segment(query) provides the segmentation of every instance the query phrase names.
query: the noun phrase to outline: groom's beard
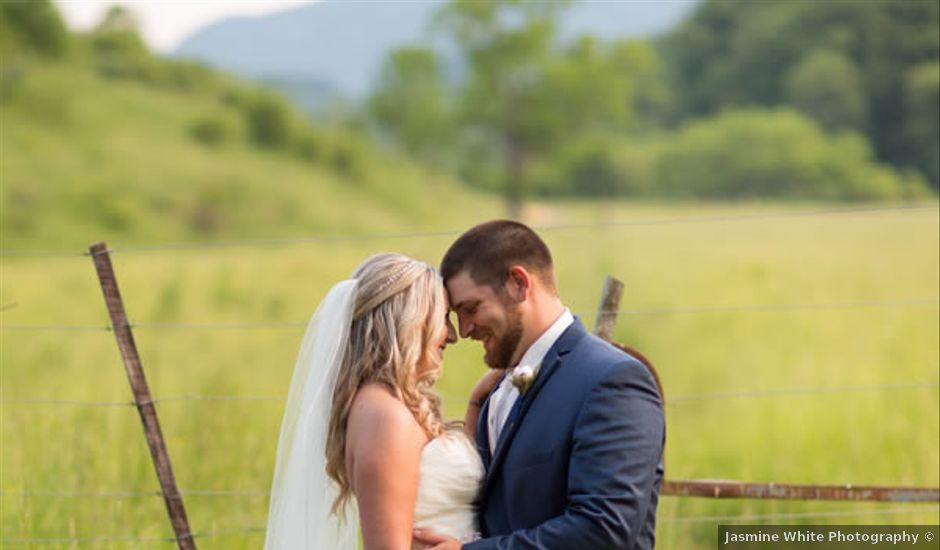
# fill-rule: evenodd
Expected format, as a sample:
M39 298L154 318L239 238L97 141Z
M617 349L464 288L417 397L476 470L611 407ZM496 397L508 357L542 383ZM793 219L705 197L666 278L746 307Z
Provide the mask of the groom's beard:
M487 354L485 361L491 368L504 370L512 367L511 363L514 354L519 345L523 332L523 325L521 315L518 313L516 304L511 304L507 309L507 324L506 331L495 344L492 354Z

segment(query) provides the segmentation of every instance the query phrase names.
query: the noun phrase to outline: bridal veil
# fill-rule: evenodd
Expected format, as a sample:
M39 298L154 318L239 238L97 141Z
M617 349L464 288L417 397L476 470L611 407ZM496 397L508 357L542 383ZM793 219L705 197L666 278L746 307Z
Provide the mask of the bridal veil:
M264 548L270 550L354 549L358 547L358 518L353 505L348 505L337 515L331 515L331 507L338 494L337 486L326 474L326 446L333 389L348 341L352 315L358 288L358 280L350 279L339 283L332 288L311 318L296 362L280 432Z

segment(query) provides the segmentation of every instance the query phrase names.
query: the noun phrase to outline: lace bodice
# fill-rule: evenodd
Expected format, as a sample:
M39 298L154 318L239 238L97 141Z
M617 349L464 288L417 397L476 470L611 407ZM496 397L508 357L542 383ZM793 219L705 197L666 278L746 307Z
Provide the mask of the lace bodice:
M415 528L425 528L463 540L472 540L478 532L474 507L474 503L484 475L483 465L474 445L465 433L459 429L449 431L430 441L422 450L420 466L418 491L414 517Z

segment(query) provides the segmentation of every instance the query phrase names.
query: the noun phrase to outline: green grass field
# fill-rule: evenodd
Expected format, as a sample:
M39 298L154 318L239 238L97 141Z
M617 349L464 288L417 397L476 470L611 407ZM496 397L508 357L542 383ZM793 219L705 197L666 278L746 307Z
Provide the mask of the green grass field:
M643 350L657 365L667 393L667 477L673 479L731 479L743 481L938 486L940 465L938 382L938 212L935 203L918 210L619 226L594 224L819 209L820 205L538 205L527 213L533 225L569 227L542 231L555 256L564 301L591 327L604 275L613 274L627 283L616 338ZM142 325L135 333L154 396L168 398L157 406L180 486L185 490L246 491L241 495L189 494L185 500L194 531L219 533L198 541L203 548L259 548L264 534L243 529L263 527L280 415L302 327L180 328L179 324L304 322L331 283L347 275L359 260L376 251L395 250L436 263L454 236L440 235L220 249L132 251L114 254L115 267L131 320ZM26 331L11 325L106 326L107 316L90 259L78 257L3 257L1 305L16 304L2 313L2 492L0 524L4 539L118 536L161 538L172 533L160 498L151 496L76 497L23 495L43 491L113 493L156 490L157 485L136 412L130 407L15 402L27 399L127 402L131 396L112 334L106 331ZM937 505L695 499L664 497L660 504L658 535L660 548L707 548L713 546L719 517L785 514L766 523L938 523ZM462 415L462 397L482 370L478 345L464 341L448 350L439 388L451 417ZM83 543L82 547L167 546L160 542L109 540ZM263 400L185 400L185 395L274 398ZM442 231L466 227L468 214L436 227ZM833 307L754 307L785 304L829 304Z
M352 176L286 152L262 152L247 144L238 117L213 90L186 93L151 89L130 81L106 81L82 68L36 64L0 103L0 249L74 251L75 256L3 256L0 276L0 538L12 547L169 547L170 526L160 497L126 494L158 490L137 414L132 407L87 404L131 401L114 336L105 330L25 330L29 325L104 327L108 318L90 259L78 255L92 242L105 239L116 249L115 268L154 396L179 484L184 490L191 524L203 548L260 548L280 418L302 325L327 289L370 253L393 249L436 264L458 231L502 213L499 202L379 149L359 143L360 173ZM562 297L592 327L603 278L610 273L627 283L616 338L641 350L656 362L667 393L667 477L674 479L718 478L744 481L938 486L940 465L938 211L936 200L923 209L831 215L737 218L733 217L838 208L819 204L714 204L540 203L529 205L524 218L541 230L555 254ZM761 516L766 523L938 523L938 506L662 498L659 511L659 548L711 548L720 518ZM439 386L449 417L462 417L462 398L483 369L479 347L465 341L449 349ZM132 245L319 236L356 237L288 245L127 251ZM197 144L189 136L191 125L209 113L228 121L234 137L217 148ZM346 139L319 128L326 140ZM683 223L639 223L670 219L686 219ZM209 325L250 324L239 329Z

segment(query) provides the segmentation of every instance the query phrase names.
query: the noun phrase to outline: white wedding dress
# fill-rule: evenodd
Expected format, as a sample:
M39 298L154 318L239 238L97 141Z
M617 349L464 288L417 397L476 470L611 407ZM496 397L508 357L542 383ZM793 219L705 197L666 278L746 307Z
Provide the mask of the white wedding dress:
M332 288L311 318L295 366L279 437L264 548L268 550L356 550L359 546L358 520L354 502L335 515L330 510L338 494L337 486L326 474L326 446L332 391L348 339L350 322L359 282L351 279L339 283ZM415 527L425 528L466 541L478 537L473 506L484 475L482 462L470 438L461 430L450 430L429 442L422 450L414 522Z
M459 429L453 429L430 441L422 450L420 463L418 491L414 515L414 527L427 529L468 542L479 537L474 508L474 503L484 475L484 467L475 446L465 432Z

